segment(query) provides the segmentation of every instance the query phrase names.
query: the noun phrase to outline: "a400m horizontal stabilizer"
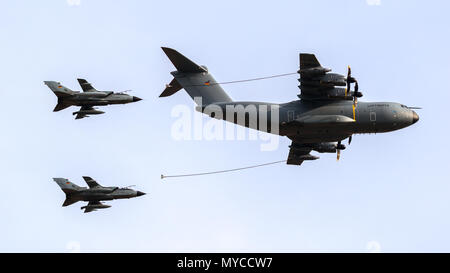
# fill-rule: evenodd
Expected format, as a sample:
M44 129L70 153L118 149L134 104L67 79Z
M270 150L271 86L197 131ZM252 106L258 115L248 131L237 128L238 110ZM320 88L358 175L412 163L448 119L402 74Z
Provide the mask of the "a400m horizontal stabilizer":
M161 93L159 97L166 97L170 96L174 94L181 89L182 89L182 87L175 78L167 85L166 86L165 90Z

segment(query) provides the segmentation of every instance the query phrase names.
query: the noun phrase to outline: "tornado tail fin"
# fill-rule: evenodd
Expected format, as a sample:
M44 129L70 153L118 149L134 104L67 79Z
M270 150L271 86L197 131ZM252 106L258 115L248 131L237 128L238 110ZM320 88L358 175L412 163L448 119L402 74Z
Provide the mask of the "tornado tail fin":
M62 191L66 194L66 198L62 206L68 206L79 201L78 199L73 197L73 194L81 190L82 188L75 184L64 178L53 178L54 181L58 184Z
M44 81L44 82L54 93L58 98L62 98L69 97L76 93L78 92L73 91L70 89L62 85L58 82L54 81Z
M61 190L67 194L68 194L79 191L82 189L81 187L71 182L67 179L63 178L53 178L53 179L58 185L61 189Z
M70 89L62 85L58 82L52 81L44 81L44 82L53 92L58 98L58 102L53 111L55 112L60 111L71 106L71 104L65 99L70 97L77 92L73 91Z

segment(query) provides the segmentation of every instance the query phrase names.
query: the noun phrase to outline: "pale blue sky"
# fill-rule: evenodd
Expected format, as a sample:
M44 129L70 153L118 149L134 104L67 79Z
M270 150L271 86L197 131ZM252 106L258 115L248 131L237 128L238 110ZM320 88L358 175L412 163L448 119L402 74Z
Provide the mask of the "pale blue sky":
M82 251L359 251L364 252L372 240L383 251L450 251L449 184L448 114L450 62L448 30L450 4L446 1L381 1L379 6L368 5L365 0L331 1L138 1L80 0L80 5L70 6L66 0L28 1L0 1L0 27L1 43L0 60L1 98L0 170L2 223L0 227L0 252L66 252L74 245ZM287 158L289 141L283 138L278 149L272 152L261 152L259 141L174 141L171 137L172 107L179 104L193 105L184 91L169 98L159 99L158 95L170 80L173 67L159 47L173 47L200 64L205 64L219 82L297 71L299 51L315 53L323 65L344 74L349 63L364 95L363 101L395 101L411 106L421 106L419 122L410 128L387 134L357 135L337 164L334 154L324 154L319 161L305 163L300 167L281 164L237 173L160 181L160 174L206 171L274 161ZM105 107L106 114L76 121L71 114L75 107L53 114L56 98L44 84L43 80L56 80L71 88L78 89L76 77L86 78L98 89L131 90L144 100L135 104ZM81 175L90 175L102 184L123 186L134 184L149 195L135 199L110 202L113 208L84 215L77 204L61 208L64 196L51 177L65 177L82 186ZM223 87L233 99L284 102L296 99L299 90L296 76Z

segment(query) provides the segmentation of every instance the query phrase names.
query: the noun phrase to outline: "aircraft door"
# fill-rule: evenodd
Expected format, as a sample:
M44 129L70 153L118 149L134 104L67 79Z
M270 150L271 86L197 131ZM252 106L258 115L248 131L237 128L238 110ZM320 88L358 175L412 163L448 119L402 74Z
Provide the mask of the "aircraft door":
M292 111L288 111L287 113L287 117L289 123L290 122L294 120L295 119L295 115L294 111L290 110Z

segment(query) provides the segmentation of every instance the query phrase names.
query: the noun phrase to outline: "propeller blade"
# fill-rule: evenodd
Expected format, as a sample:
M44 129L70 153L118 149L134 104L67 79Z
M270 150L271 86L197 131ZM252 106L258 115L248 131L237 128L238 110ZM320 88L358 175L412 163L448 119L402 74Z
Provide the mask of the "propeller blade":
M348 139L348 143L350 146L352 139L352 134Z
M341 141L338 141L337 148L337 161L339 161L340 157L340 155L341 149L339 149L341 145Z

